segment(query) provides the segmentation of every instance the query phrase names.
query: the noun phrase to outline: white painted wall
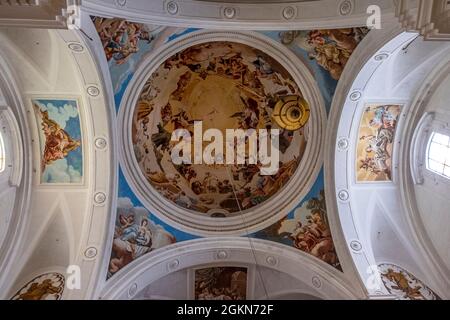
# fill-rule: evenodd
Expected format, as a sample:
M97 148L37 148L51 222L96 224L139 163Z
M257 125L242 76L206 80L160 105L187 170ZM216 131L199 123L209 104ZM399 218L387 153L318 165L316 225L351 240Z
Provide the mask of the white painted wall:
M115 169L112 142L110 138L110 106L105 102L104 85L95 61L91 54L84 37L73 31L60 31L37 29L4 28L0 32L0 52L14 71L17 90L20 94L28 117L28 125L24 130L34 139L24 147L32 153L32 190L30 196L30 211L25 213L29 221L22 235L23 246L15 250L14 254L8 261L9 267L3 274L5 281L0 282L0 298L9 298L37 272L52 271L57 270L64 273L69 265L78 265L81 270L81 290L66 290L62 297L66 299L78 299L92 296L97 285L102 278L101 259L106 249L105 231L109 229L111 197L115 188ZM75 98L79 100L79 105L83 139L84 167L84 182L78 185L41 185L40 180L40 153L37 124L31 102L32 97L49 98ZM99 90L99 94L91 97L87 92L88 86L96 86ZM94 144L97 138L105 139L106 147L99 147ZM81 53L70 49L71 42L81 46ZM100 192L105 195L104 201L97 202L95 195ZM94 256L86 256L85 252L89 248L94 250ZM1 184L4 177L0 177Z
M424 183L420 185L415 185L414 188L421 219L423 222L426 231L437 251L450 271L450 180L438 176L431 173L424 175ZM442 120L447 123L446 127L450 132L450 75L448 75L433 94L424 112L435 112L435 118Z
M261 266L256 270L254 265L248 265L249 274L248 289L249 295L246 299L255 300L275 299L308 300L319 300L321 296L319 292L314 289L310 286L288 274ZM152 283L142 290L135 296L135 300L159 299L188 300L193 297L194 283L192 277L192 269L183 269L163 277Z
M335 192L347 191L349 195L349 200L337 200L340 219L353 260L370 294L387 294L384 288L379 289L371 285L371 276L370 267L385 262L396 264L409 270L443 297L450 294L444 274L436 272L430 267L427 254L433 255L417 243L417 234L424 231L412 228L410 222L410 213L403 202L401 169L408 165L406 156L398 157L403 144L409 143L411 137L404 137L403 131L413 103L431 72L439 62L448 61L450 46L448 42L426 42L412 34L403 33L379 48L377 53L368 59L364 67L355 74L341 113L337 139L348 138L349 146L347 150L337 150L335 156ZM356 183L355 172L356 147L360 119L367 103L405 104L399 122L394 146L393 169L393 182L364 184ZM357 91L361 92L361 98L351 101L350 94ZM441 219L439 223L445 224L446 220L442 218L442 214L436 209L436 219ZM358 240L362 246L361 250L352 248L351 244ZM380 60L374 59L379 54L387 54L387 58ZM448 253L448 249L441 245L441 249Z

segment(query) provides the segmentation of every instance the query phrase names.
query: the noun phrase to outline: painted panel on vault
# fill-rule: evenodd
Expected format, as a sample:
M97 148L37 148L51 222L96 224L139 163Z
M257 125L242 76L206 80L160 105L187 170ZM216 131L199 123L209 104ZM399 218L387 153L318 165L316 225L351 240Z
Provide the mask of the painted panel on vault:
M78 184L82 182L83 178L83 154L81 126L79 108L77 100L73 99L36 99L32 101L36 117L37 125L39 132L40 152L41 162L40 167L41 171L40 178L41 183L46 184Z
M367 106L362 116L359 129L357 147L356 172L356 178L357 182L385 182L392 181L392 168L395 134L402 106L400 105L373 104Z

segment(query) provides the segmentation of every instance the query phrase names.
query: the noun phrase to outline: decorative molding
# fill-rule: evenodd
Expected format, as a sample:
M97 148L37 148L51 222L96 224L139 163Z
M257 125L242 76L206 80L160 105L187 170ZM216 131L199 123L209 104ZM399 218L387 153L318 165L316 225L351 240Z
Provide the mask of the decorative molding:
M91 85L92 86L88 86L86 90L89 96L90 95L91 97L95 97L99 96L100 92L99 88L97 86Z
M128 0L115 0L115 4L119 7L124 7L126 5L127 1Z
M285 6L282 12L282 16L287 20L290 20L294 18L297 14L297 12L296 8L291 6L287 6L286 8Z
M6 296L10 288L13 284L15 277L11 276L14 272L18 271L16 263L20 255L20 248L26 245L26 239L27 226L31 218L29 214L31 197L32 173L32 155L31 148L24 148L25 145L31 145L32 138L30 132L26 108L22 100L21 90L17 82L13 71L5 56L0 55L0 94L13 113L20 135L23 146L16 146L21 149L22 156L21 171L16 177L12 177L11 183L18 183L20 180L20 186L17 187L17 195L15 200L14 213L9 220L4 237L0 244L0 299L10 298Z
M411 263L416 263L428 276L430 282L438 283L434 280L447 274L437 259L436 252L427 248L419 239L423 235L412 235L415 233L424 234L424 230L410 228L403 217L414 213L407 203L415 203L414 194L411 185L405 190L406 183L401 181L411 178L408 160L399 162L399 159L409 159L409 153L401 150L408 147L414 131L405 132L405 126L416 126L416 122L410 120L411 114L410 101L403 100L402 105L407 102L396 137L397 148L394 154L395 177L400 177L388 186L381 186L376 184L356 185L352 177L354 171L356 148L352 148L347 152L339 152L337 145L338 137L348 137L353 141L356 136L364 103L369 101L352 102L349 98L349 93L360 88L365 88L364 94L373 97L377 95L374 88L384 86L374 86L370 79L382 79L376 68L389 68L387 63L376 63L374 57L380 54L389 54L389 60L403 61L402 48L418 37L416 33L406 33L398 23L392 21L381 30L372 30L361 43L353 54L339 82L333 99L327 133L327 145L335 144L336 148L327 148L325 158L325 191L328 215L332 232L336 247L344 272L350 276L356 275L354 282L358 282L369 295L374 295L376 290L367 285L369 278L367 271L376 261L369 232L371 215L363 209L363 199L367 199L369 212L376 212L370 208L385 203L396 204L394 221L397 233L411 258ZM353 195L353 190L357 191L358 198L354 197L348 202L341 202L333 196L346 187ZM439 64L444 54L445 44L442 44L441 53L436 49L426 62ZM364 245L364 249L356 254L349 245L354 239L358 239ZM344 237L346 248L342 248L340 244ZM352 259L354 265L347 265L348 259ZM408 199L404 198L400 193L407 193ZM385 97L384 102L393 102ZM415 84L408 83L410 88ZM380 97L385 95L380 91ZM446 286L441 283L436 286Z
M358 90L356 90L352 92L351 93L349 97L351 101L356 102L360 100L362 96L362 92Z
M10 107L6 107L6 109L0 111L1 116L4 117L5 121L6 121L9 133L9 138L11 149L11 154L14 164L11 169L9 181L10 186L15 187L19 187L22 180L24 160L24 150L23 146L22 137L19 124L17 121L13 111Z
M436 290L443 299L450 299L447 289L450 285L449 271L445 263L440 257L433 244L429 236L422 220L415 195L413 177L411 174L411 167L412 161L411 154L413 146L413 139L414 133L426 107L431 93L439 87L450 71L450 62L446 59L441 61L435 65L434 69L430 71L427 77L412 103L406 119L405 120L406 124L401 136L404 142L400 145L399 157L403 159L410 159L404 165L400 167L400 177L399 181L401 200L406 212L405 219L416 244L417 254L421 256L421 260L427 267L427 274L434 279L434 288L441 288L441 290ZM449 51L447 49L447 57Z
M79 53L83 52L84 51L84 47L80 44L82 43L76 42L71 42L69 43L68 44L68 48L74 52Z
M97 138L96 138L94 143L96 148L100 150L103 150L107 148L107 142L105 138L101 137Z
M354 217L355 213L352 209L352 201L343 201L339 199L338 193L343 190L349 189L351 184L351 176L346 167L354 162L351 157L353 146L346 152L342 152L339 146L339 141L343 138L353 139L351 128L346 123L344 128L339 126L344 116L348 121L359 118L354 113L360 102L356 103L350 99L351 94L365 87L364 79L369 78L380 64L370 62L376 54L380 53L381 48L385 47L394 48L407 41L415 35L404 35L397 39L403 30L395 19L385 18L382 30L372 30L362 41L351 56L337 86L329 115L329 120L325 145L336 147L326 148L324 168L325 180L325 193L328 218L337 253L344 273L349 277L360 294L366 296L373 293L366 285L368 276L367 271L373 259L368 254L366 250L355 256L349 245L352 240L359 238L358 224ZM362 73L365 66L371 68Z
M161 268L161 265L165 265L177 258L184 269L190 269L207 266L216 266L220 263L214 258L214 253L222 250L226 250L232 253L232 259L227 260L225 265L244 265L255 266L255 261L265 261L268 251L279 262L275 265L267 264L265 266L276 271L288 274L306 284L310 284L310 290L317 292L317 280L314 287L312 278L317 277L320 281L320 298L325 299L354 299L358 298L352 283L339 271L322 261L296 249L280 244L253 238L251 245L248 238L236 237L224 237L222 238L208 238L193 240L175 244L162 250L157 250L134 261L118 272L107 282L99 298L108 300L125 299L130 299L129 288L135 283L139 283L139 288L144 288L156 281L180 269L170 270L166 268Z
M349 200L350 196L349 197L349 192L346 190L340 190L338 193L338 197L341 201L346 202Z
M169 271L172 271L178 269L178 268L180 264L179 260L177 259L175 259L173 260L168 263L167 262L167 267Z
M425 40L435 40L440 41L445 40L450 41L450 4L448 0L399 0L397 6L396 15L404 28L408 31L417 31L423 36Z
M168 1L166 5L166 9L169 14L173 15L177 14L179 9L178 4L174 1Z
M380 62L385 60L389 58L389 54L387 53L380 53L376 55L375 54L374 59L375 61Z
M106 194L102 192L97 192L94 196L94 200L95 204L100 205L104 204L107 198Z
M228 255L227 251L223 250L221 250L216 253L216 258L220 260L224 260L228 258L229 255Z
M161 47L146 58L131 80L123 96L118 116L118 125L121 167L131 188L145 207L161 219L181 230L201 236L224 235L241 235L255 232L271 225L289 213L303 198L312 186L320 172L323 147L324 131L326 120L326 115L323 98L315 80L307 67L300 61L296 55L283 45L259 33L235 31L231 32L197 31L184 36ZM283 192L279 192L270 199L258 206L257 210L245 210L242 215L220 219L204 217L182 208L161 196L147 181L140 169L134 154L131 134L132 120L135 105L144 84L147 79L160 64L176 53L194 45L210 41L231 41L245 44L260 50L276 59L286 70L290 70L292 76L308 102L313 106L307 128L308 132L308 143L302 159L297 169L289 181L283 188Z
M339 14L343 16L346 16L352 14L354 7L354 2L350 0L344 0L343 2L342 0L339 6Z
M16 0L12 1L0 1L0 26L22 27L45 28L62 29L67 28L68 20L72 19L71 15L73 14L75 9L79 4L79 0L68 1L64 0L43 1L33 0L29 1L25 0Z
M314 276L311 281L312 284L315 288L319 288L318 289L322 287L322 282L318 276Z
M354 252L358 252L362 251L362 245L358 240L354 240L350 242L350 247Z
M345 151L347 151L349 147L349 142L348 138L344 137L340 137L337 143L338 150L342 152Z
M316 28L345 28L349 26L365 26L368 18L367 7L374 3L370 0L357 0L357 7L352 0L338 1L334 0L298 1L260 1L239 3L240 2L185 0L181 1L155 0L127 0L126 6L118 6L115 0L82 0L81 10L91 15L123 18L131 21L149 24L155 24L178 27L190 27L227 30L308 30ZM380 6L383 18L387 19L395 17L395 6L393 0L378 0L376 4Z
M85 250L84 255L87 259L93 259L97 256L98 250L97 252L97 248L93 247L90 247Z
M414 133L411 144L410 161L411 159L411 173L414 184L418 185L423 184L424 180L423 171L426 165L426 148L429 140L431 124L434 119L435 115L434 113L425 113L419 121L417 125L417 128Z
M266 259L267 264L271 266L276 266L278 264L278 260L273 256L268 256Z
M128 297L131 298L135 296L138 290L138 285L137 283L133 283L130 287L128 291Z
M225 7L223 10L223 16L228 19L233 19L236 15L236 9L233 7Z

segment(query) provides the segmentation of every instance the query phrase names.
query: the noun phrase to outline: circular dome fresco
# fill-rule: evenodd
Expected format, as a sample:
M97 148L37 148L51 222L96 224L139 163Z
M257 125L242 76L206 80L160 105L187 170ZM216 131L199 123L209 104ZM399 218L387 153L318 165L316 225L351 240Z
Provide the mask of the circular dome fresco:
M154 60L135 82L136 89L128 92L127 106L123 108L125 113L123 133L128 141L124 142L125 174L133 189L150 210L168 222L197 234L234 234L262 228L288 212L289 207L295 204L316 175L319 149L309 146L311 138L315 138L314 144L319 144L320 132L312 123L320 123L321 105L314 89L307 88L309 95L305 94L298 77L290 73L278 57L295 64L292 56L281 53L271 54L264 47L269 48L268 43L244 34L229 41L213 38L207 33L200 33L204 39L187 37L153 56L161 59L157 64ZM304 164L305 155L311 152L309 161L315 162ZM301 177L298 173L301 167L309 171ZM239 159L239 141L245 153ZM278 149L274 133L278 131ZM274 170L265 173L269 166ZM265 150L267 157L261 156Z

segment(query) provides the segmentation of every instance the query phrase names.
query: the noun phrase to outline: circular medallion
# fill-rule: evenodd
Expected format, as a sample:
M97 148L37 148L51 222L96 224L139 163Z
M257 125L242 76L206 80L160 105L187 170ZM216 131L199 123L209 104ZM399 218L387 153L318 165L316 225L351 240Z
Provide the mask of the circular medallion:
M349 146L349 142L347 138L343 137L339 139L337 144L339 151L345 151L347 150Z
M278 261L275 257L271 256L268 256L266 259L267 264L273 266L275 266L278 262Z
M236 9L232 7L226 7L223 12L223 13L226 18L231 19L235 17L236 13Z
M178 4L176 2L172 1L170 2L168 2L166 8L168 13L174 15L178 12Z
M103 204L106 200L106 194L102 192L99 192L94 195L94 202L97 204Z
M375 61L379 62L385 60L389 57L389 54L385 53L379 53L381 54L377 54L374 58Z
M86 258L91 259L95 258L97 255L97 249L94 247L90 247L86 249L84 254Z
M179 260L176 259L172 261L167 264L168 270L172 270L170 271L177 269L180 263L179 264Z
M103 150L104 149L107 147L107 142L105 138L101 137L97 138L96 138L94 143L97 149Z
M135 296L137 292L138 288L138 287L137 283L133 283L135 284L132 284L128 291L128 296L131 298Z
M228 253L226 251L222 250L220 251L218 251L216 255L217 259L223 260L228 258Z
M321 288L322 284L322 283L319 277L315 276L312 279L312 283L314 287L319 288Z
M349 194L347 190L340 190L338 193L338 197L340 200L345 202L345 201L349 200Z
M350 100L353 101L359 101L360 97L361 99L362 93L359 91L353 91L350 95Z
M180 41L182 45L173 45L163 53L155 53L161 60L157 63L154 59L135 80L136 88L128 90L119 116L124 120L123 134L127 137L123 144L125 148L124 173L144 204L178 226L187 227L196 234L243 233L251 226L260 225L283 215L306 190L305 186L312 183L311 169L314 177L318 174L320 146L309 143L311 139L318 141L321 137L323 106L319 91L307 69L293 55L280 53L276 42L270 50L267 42L259 40L255 35L247 36L233 33L233 41L224 41L224 35L217 41L200 41L194 36L190 36L193 41ZM287 185L295 182L298 187L288 190ZM293 71L287 72L286 64L295 67ZM299 172L301 166L308 172ZM207 38L208 33L199 33ZM299 65L304 67L300 73Z
M353 240L352 242L351 240L350 246L353 251L358 252L362 250L362 245L359 241L355 240Z
M95 97L97 97L100 93L100 89L99 91L98 87L94 86L90 86L87 88L87 92L90 96Z

